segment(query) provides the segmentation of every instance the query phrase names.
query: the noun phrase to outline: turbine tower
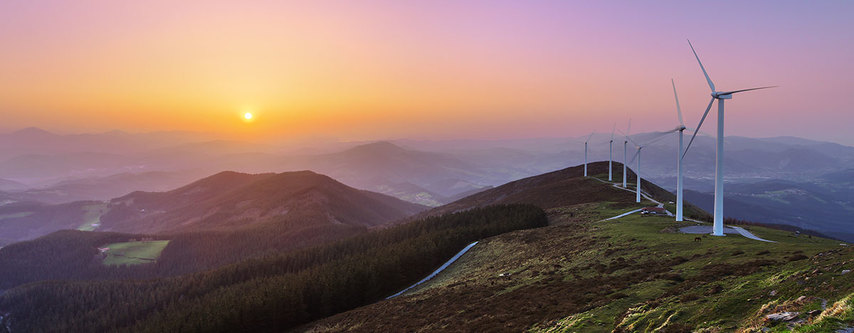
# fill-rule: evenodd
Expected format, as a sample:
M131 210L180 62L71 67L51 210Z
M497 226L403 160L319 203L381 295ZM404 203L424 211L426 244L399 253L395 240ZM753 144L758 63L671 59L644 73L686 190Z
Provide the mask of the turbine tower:
M585 150L584 151L584 177L588 177L588 170L587 166L588 162L588 142L595 132L594 130L588 137L587 137L584 143Z
M637 183L636 194L636 202L639 203L641 202L641 186L642 180L640 174L640 158L642 146L638 146L636 156L637 154L636 161L636 179Z
M641 150L647 145L640 145L633 140L631 140L627 135L627 140L631 141L637 150L635 155L632 159L636 161L636 171L635 169L637 185L636 186L636 202L639 203L641 202L641 187L642 179L640 175L640 166Z
M711 90L711 99L682 157L686 154L716 99L718 102L718 118L716 148L714 210L713 231L712 235L717 236L723 236L723 167L724 153L723 149L724 141L724 101L732 98L733 94L737 93L775 87L771 86L744 89L729 91L717 91L713 83L689 40L688 42L694 54Z
M677 195L676 204L676 214L675 221L679 222L683 221L683 166L682 162L683 146L683 132L687 129L684 124L683 118L675 86L675 82L671 78L676 105L679 123L676 129L678 132L677 159L677 182L676 197Z
M626 133L625 132L624 147L624 156L623 169L622 184L623 188L627 188L627 166L628 162L627 157L627 145L629 138L628 138L631 126L631 118L630 118L628 123L628 127Z
M612 163L613 159L612 156L612 148L614 140L614 136L616 129L616 123L615 123L612 129L612 133L611 138L609 142L609 170L608 181L613 181L612 170Z

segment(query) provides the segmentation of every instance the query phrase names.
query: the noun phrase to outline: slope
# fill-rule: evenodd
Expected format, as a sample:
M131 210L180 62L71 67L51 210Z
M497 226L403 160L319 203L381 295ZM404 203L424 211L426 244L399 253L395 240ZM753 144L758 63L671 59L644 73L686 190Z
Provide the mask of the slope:
M368 233L316 247L259 258L200 273L165 279L145 279L125 281L52 281L21 286L0 294L0 333L8 326L12 331L94 331L187 332L277 332L305 322L378 300L415 281L471 241L513 230L544 226L547 222L544 211L532 206L517 205L491 207L435 218L431 218Z
M795 237L788 232L754 226L749 227L753 233L778 243L759 242L738 236L716 237L682 234L677 230L694 222L677 223L670 217L645 217L634 215L608 221L602 220L639 206L618 197L606 201L568 200L566 207L551 199L540 201L555 207L548 209L549 227L513 232L482 240L448 269L432 280L402 296L339 314L296 330L313 332L444 331L627 332L756 331L766 328L782 330L800 327L805 331L831 331L844 325L854 326L854 280L843 276L854 266L854 248L817 237ZM768 314L796 311L796 321L776 321L765 319ZM535 177L527 183L535 187L543 186ZM540 197L529 191L525 201ZM513 193L526 193L525 188Z
M636 201L634 191L636 179L635 173L631 169L627 169L627 182L630 192L604 183L607 178L608 162L588 163L588 173L591 177L583 178L583 165L572 167L518 180L468 196L451 203L422 213L417 216L426 216L439 215L488 205L517 203L534 205L544 209L549 209L587 203L610 202L620 205L632 204ZM676 200L673 194L650 182L643 180L642 191L662 202L670 202ZM705 218L707 214L686 203L686 216L693 216L697 218ZM615 184L622 181L622 164L614 161L613 166Z

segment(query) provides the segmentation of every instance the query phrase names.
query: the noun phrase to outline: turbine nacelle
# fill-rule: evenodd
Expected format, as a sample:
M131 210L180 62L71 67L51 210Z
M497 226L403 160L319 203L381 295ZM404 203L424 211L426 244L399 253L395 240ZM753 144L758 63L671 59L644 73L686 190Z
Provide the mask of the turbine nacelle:
M726 92L712 92L711 95L713 98L718 99L732 99L732 93Z

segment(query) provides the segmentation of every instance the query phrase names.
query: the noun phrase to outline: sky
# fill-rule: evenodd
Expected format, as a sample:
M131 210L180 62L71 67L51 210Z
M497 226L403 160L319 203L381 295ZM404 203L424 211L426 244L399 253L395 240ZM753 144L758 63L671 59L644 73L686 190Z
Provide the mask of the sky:
M593 131L610 132L615 123L622 129L632 117L632 132L664 130L678 125L670 79L675 79L687 125L694 128L709 100L709 89L685 39L690 38L719 90L731 90L777 84L778 88L740 94L727 103L726 134L756 137L795 136L854 145L854 113L850 102L854 79L854 4L850 1L328 1L77 1L5 0L0 3L0 114L4 130L34 126L62 133L120 130L135 132L178 130L214 133L249 140L326 137L354 140L401 138L428 139L497 139L580 136ZM252 122L243 119L244 112L253 112ZM713 121L702 128L714 133Z

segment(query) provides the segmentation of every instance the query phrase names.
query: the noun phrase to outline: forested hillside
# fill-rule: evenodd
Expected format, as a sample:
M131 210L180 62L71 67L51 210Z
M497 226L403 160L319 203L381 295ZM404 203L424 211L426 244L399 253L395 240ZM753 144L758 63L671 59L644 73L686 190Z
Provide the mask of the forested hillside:
M176 277L149 280L44 282L26 285L6 291L0 298L0 313L13 332L56 331L141 331L146 332L279 331L316 319L379 300L420 279L470 242L514 230L544 226L548 223L544 211L533 206L508 205L487 207L449 215L429 218L307 249L245 261L213 270Z

